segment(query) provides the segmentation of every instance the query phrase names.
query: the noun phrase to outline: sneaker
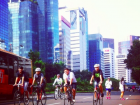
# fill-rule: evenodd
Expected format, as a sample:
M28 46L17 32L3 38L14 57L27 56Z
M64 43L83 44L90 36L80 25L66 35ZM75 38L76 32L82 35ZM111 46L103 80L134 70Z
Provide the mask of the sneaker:
M108 97L105 98L108 99Z
M75 103L75 99L73 99L74 104Z
M102 92L101 97L104 97L104 93L103 94Z
M111 99L111 97L108 97L108 99Z
M123 97L121 100L125 100Z
M43 99L47 97L46 94L43 94L42 96L42 100Z

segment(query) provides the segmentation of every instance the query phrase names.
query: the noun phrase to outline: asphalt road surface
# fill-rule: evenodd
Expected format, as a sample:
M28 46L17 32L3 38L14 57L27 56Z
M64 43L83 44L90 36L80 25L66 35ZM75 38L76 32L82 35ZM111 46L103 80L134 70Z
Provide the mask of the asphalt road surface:
M140 105L140 93L136 92L125 92L124 98L127 100L121 100L119 99L120 93L121 92L112 92L111 99L112 100L107 100L105 95L104 97L103 102L103 105ZM77 93L76 100L75 104L73 105L92 105L93 94L91 93ZM47 104L45 105L64 105L64 101L60 99L56 100L54 100L53 95L48 95L47 102ZM3 103L0 103L0 105L13 105L13 102L11 101L3 101ZM33 105L30 101L30 104L28 105ZM23 105L25 104L20 104ZM41 105L40 103L39 105Z

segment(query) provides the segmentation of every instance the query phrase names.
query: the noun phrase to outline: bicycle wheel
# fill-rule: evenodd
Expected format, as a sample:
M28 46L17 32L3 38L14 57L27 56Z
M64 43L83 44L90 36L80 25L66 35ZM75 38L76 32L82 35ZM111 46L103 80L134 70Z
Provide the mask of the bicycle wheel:
M32 101L33 105L37 105L37 94L35 90L33 93L32 91Z
M54 95L54 99L57 100L58 98L58 90L55 90Z
M99 105L103 105L103 97L100 97L99 104Z
M14 95L14 105L20 105L21 101L21 99L20 92L18 91L16 91Z
M60 99L64 99L65 95L65 94L60 92Z
M93 105L97 105L98 102L97 97L97 93L96 90L93 94ZM94 96L94 95L96 94L96 100Z
M27 90L27 95L25 91L24 93L24 105L28 105L30 101L30 95L28 91ZM28 98L27 96L28 93Z
M47 97L41 99L41 103L42 105L46 105L47 99Z
M70 105L70 102L68 94L69 96L68 92L67 95L64 95L64 105Z

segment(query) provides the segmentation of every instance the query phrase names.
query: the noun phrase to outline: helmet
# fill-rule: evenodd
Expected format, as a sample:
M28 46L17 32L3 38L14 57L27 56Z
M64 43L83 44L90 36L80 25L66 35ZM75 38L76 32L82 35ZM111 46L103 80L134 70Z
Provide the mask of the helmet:
M95 64L94 67L99 67L100 65L99 64Z
M38 72L36 71L41 71L41 69L40 68L36 68L35 71Z

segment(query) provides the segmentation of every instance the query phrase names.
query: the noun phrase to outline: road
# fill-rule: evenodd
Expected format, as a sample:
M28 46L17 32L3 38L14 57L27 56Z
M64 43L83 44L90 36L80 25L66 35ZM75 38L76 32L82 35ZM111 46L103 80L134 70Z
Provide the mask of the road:
M104 104L102 105L140 105L140 93L134 92L135 93L131 92L125 92L124 98L127 99L123 101L119 99L120 92L112 92L111 100L106 100L106 95L104 98L103 102ZM75 105L92 105L92 93L78 93L76 97L76 101ZM48 95L48 97L47 104L45 105L63 105L63 100L57 99L59 100L55 100L51 97L53 97L53 95ZM11 102L5 101L7 102L0 103L0 105L13 105L13 103ZM28 104L31 105L32 105L32 103Z

